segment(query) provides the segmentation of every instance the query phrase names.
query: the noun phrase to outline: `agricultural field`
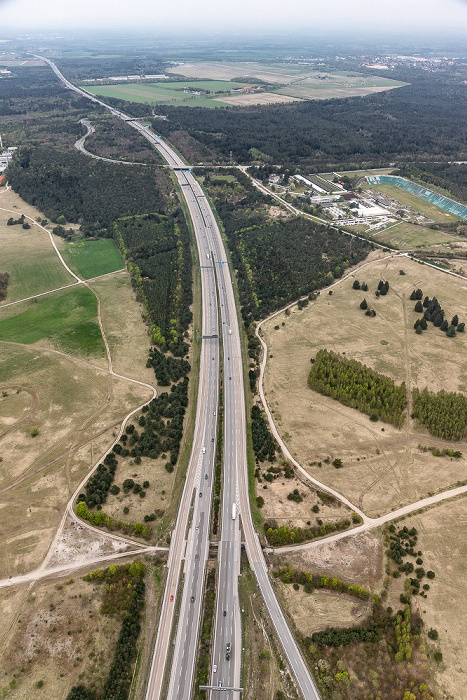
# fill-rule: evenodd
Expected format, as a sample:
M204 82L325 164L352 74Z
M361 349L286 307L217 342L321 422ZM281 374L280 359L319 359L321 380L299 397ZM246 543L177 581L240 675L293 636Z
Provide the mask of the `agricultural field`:
M10 276L7 293L7 297L0 306L73 283L76 281L63 266L59 260L50 241L48 233L33 222L39 217L43 218L38 210L28 205L10 190L4 191L0 194L0 247L2 252L1 267L0 272L9 272ZM12 226L7 226L7 220L11 217L15 219L19 218L21 212L27 215L31 228L26 230L19 224Z
M307 66L287 63L258 64L249 62L230 62L226 63L204 62L173 67L168 71L191 77L233 80L241 76L246 78L250 77L265 81L265 83L276 84L276 88L270 87L267 91L298 99L327 99L335 97L346 97L369 94L402 86L404 83L385 78L373 76L365 76L357 73L341 71L334 72L320 71Z
M379 515L452 485L467 478L467 444L447 442L431 436L413 423L410 401L406 411L406 418L400 430L386 423L372 422L366 415L310 390L307 385L310 361L322 347L356 360L393 379L398 384L405 381L410 395L412 388L467 392L467 372L464 361L466 336L460 333L453 339L431 325L424 335L417 335L413 328L417 315L409 297L414 288L422 288L425 295L438 297L449 318L457 312L461 319L467 318L465 282L401 257L388 256L383 259L364 264L361 270L334 284L332 296L324 292L301 312L294 306L289 315L280 313L261 327L269 349L264 386L267 400L279 431L292 454L311 475L336 489L371 516ZM420 445L442 450L446 448L460 451L463 458L435 457L429 450L421 451ZM375 290L380 279L389 280L388 295L375 298ZM368 317L359 307L364 297L377 314L374 318ZM368 292L352 290L352 282L357 279L368 284ZM335 469L332 463L336 457L342 461L343 468Z
M121 255L117 248L113 239L102 239L94 240L78 239L70 243L60 240L58 247L67 265L82 279L86 280L120 270L124 268L125 264Z
M198 106L215 108L226 104L225 102L219 103L223 96L229 98L236 93L231 93L232 88L246 86L243 84L218 80L199 81L148 83L128 83L115 85L85 86L88 91L104 97L113 97L138 102L156 104L171 104L179 106ZM210 91L210 94L197 95L190 92L184 92L185 87L192 91Z
M81 356L104 356L105 349L97 318L97 299L89 289L82 287L65 290L29 300L5 309L9 317L4 319L0 309L0 340L28 344L32 344L42 340L47 340L56 348L73 355Z
M413 194L393 185L379 185L368 185L364 190L369 190L375 193L379 192L389 197L403 205L409 206L414 212L418 212L436 223L448 223L460 221L459 217L438 207L431 203L420 198Z

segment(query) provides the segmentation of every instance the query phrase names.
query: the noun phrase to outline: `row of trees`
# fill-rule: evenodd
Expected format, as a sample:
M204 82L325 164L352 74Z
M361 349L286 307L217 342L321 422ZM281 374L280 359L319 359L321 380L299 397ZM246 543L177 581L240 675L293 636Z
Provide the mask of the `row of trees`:
M425 426L431 434L437 437L449 440L463 440L467 435L467 398L461 393L441 391L435 393L430 391L426 388L421 391L417 387L413 391L413 415L421 425Z
M177 382L179 379L188 375L191 369L190 363L184 359L177 359L169 355L164 355L156 348L150 348L146 367L153 367L159 386L169 386L172 382Z
M102 510L93 511L88 508L84 500L80 500L77 504L76 511L77 515L85 520L98 527L105 527L110 531L115 531L117 530L126 534L135 535L147 539L150 537L151 532L148 527L140 523L130 523L115 519L108 515Z
M258 405L253 405L251 412L251 423L253 448L257 459L261 462L266 460L275 461L276 444L272 436L265 420Z
M319 537L323 537L328 534L345 530L352 524L348 518L334 522L330 522L320 525L303 528L291 528L287 526L283 526L276 528L271 528L266 520L265 527L265 535L270 545L277 546L283 546L291 544L296 544Z
M112 600L111 607L104 601L101 613L108 614L115 612L126 611L116 645L111 666L102 693L97 694L92 690L82 685L73 687L66 700L127 700L129 694L133 670L133 666L137 652L137 643L141 628L141 617L145 600L144 565L135 562L118 568L115 564L103 573L99 570L84 577L84 580L104 582L108 594L104 597Z
M308 384L311 389L337 400L345 405L355 408L375 419L379 418L398 427L402 425L404 418L404 410L406 403L406 388L404 382L398 387L392 379L380 374L355 360L349 360L331 351L323 349L317 352L316 358L311 360L312 364L308 379Z
M346 583L340 579L335 577L324 576L303 571L299 569L294 569L290 564L272 571L273 576L280 579L285 584L296 584L303 585L305 592L312 593L315 588L332 590L351 595L363 600L367 600L370 596L370 591L362 587Z

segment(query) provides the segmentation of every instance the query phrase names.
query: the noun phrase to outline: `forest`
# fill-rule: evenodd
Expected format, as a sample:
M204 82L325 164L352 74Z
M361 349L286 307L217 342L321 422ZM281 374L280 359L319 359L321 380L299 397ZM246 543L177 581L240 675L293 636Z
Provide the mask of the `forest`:
M303 295L309 294L339 278L347 267L363 260L370 250L370 244L335 231L302 217L271 216L270 207L276 202L256 189L247 176L235 169L222 170L222 176L213 176L209 171L196 169L205 174L204 183L222 221L229 246L233 265L236 270L243 317L246 326Z
M109 229L114 220L120 217L143 213L156 212L167 213L167 196L170 189L170 181L165 174L153 167L137 168L96 161L77 152L68 152L35 147L22 147L8 169L8 178L11 186L25 201L41 210L51 221L61 223L60 216L68 222L80 223L85 235L111 236Z
M421 71L408 71L404 78L412 83L400 88L363 97L302 102L289 105L211 110L160 105L157 112L167 115L168 121L157 120L153 127L169 139L171 133L183 131L211 151L215 158L223 162L235 161L246 164L259 159L275 163L290 163L317 167L323 170L335 165L348 167L353 165L374 164L405 160L462 160L467 158L467 125L463 119L466 104L465 89L460 78L443 76Z
M401 428L405 416L403 412L407 402L405 382L398 386L388 377L380 374L355 360L350 360L326 349L318 350L316 357L311 359L312 367L309 373L308 382L309 387L313 390L337 400L344 405L349 406L369 415L371 420L376 420L380 419Z
M184 356L188 351L188 346L185 340L188 328L192 318L191 305L193 300L192 281L192 261L189 232L182 210L177 208L172 211L171 216L153 214L123 218L114 223L114 235L121 252L127 261L133 287L136 291L137 299L144 303L151 330L151 339L164 353L169 349L175 356ZM177 380L187 372L175 370L174 361L164 360L154 351L147 362L154 367L159 382L168 386L168 379Z
M460 393L441 391L437 393L431 392L426 388L421 391L415 387L413 391L413 417L434 436L449 440L464 440L467 436L467 397Z

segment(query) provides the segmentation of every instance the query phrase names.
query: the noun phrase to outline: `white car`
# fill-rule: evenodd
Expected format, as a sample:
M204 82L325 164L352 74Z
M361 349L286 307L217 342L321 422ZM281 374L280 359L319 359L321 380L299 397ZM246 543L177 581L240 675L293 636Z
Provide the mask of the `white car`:
M214 665L213 668L213 673L216 673L217 671L217 665Z

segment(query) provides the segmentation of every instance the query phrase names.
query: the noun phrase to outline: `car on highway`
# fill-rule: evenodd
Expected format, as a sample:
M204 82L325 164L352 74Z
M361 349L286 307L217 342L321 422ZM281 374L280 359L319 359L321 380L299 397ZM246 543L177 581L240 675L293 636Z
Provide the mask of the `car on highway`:
M174 598L174 597L173 593L171 596L170 594L170 602L173 602Z
M215 663L213 666L213 673L216 673L217 671L217 666Z
M208 478L208 474L206 473L204 478L205 478L206 481Z
M226 660L230 660L231 652L231 647L230 643L227 643L226 648Z
M207 453L206 452L206 447L203 446L202 451L203 454Z
M195 599L194 596L191 596L191 603L193 603Z
M223 615L225 618L226 614L226 610L223 611Z
M195 528L195 530L199 530L199 525L196 525Z

